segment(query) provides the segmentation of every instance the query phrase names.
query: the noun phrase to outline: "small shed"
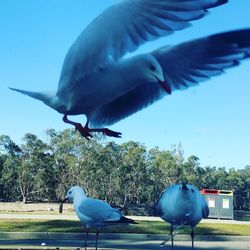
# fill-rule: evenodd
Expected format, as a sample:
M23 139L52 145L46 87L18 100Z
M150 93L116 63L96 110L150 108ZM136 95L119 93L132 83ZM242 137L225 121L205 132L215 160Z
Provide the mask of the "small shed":
M205 189L204 188L201 192L207 202L209 209L209 214L208 218L227 219L233 219L233 191L229 190L206 189Z

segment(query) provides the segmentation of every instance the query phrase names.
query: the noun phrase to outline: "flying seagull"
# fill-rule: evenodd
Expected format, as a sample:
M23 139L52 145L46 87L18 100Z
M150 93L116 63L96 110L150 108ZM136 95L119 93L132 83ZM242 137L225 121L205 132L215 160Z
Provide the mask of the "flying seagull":
M138 224L134 220L124 217L118 209L113 208L107 203L101 200L87 197L83 189L79 186L75 186L70 188L65 198L61 204L69 200L69 201L73 202L74 209L78 217L83 223L86 227L85 249L87 249L87 240L88 236L89 228L96 228L96 250L97 248L99 232L99 228L112 225L119 224ZM61 205L59 211L62 212L62 205Z
M218 34L180 44L172 47L168 46L160 48L152 52L135 56L123 57L128 53L135 51L143 43L171 34L175 31L184 29L190 25L190 21L199 19L206 15L209 9L227 3L227 0L122 0L107 9L87 26L70 48L64 60L57 91L51 92L34 92L10 88L43 102L63 115L63 121L72 125L87 139L92 137L92 132L101 132L108 136L121 137L121 133L113 131L104 126L111 125L148 106L165 96L170 94L175 90L187 88L211 77L222 73L224 69L237 65L240 60L249 56L250 38L250 29L241 30ZM78 115L83 113L88 118L85 126L67 119L69 115Z
M173 185L166 189L162 194L157 205L156 209L157 213L162 219L171 224L171 232L172 250L173 250L173 233L174 229L180 226L186 225L191 226L192 230L191 229L192 245L192 250L194 247L194 228L203 218L207 218L209 214L209 209L207 204L205 200L201 194L200 194L199 190L192 185L186 185L185 183ZM161 244L164 245L166 241Z

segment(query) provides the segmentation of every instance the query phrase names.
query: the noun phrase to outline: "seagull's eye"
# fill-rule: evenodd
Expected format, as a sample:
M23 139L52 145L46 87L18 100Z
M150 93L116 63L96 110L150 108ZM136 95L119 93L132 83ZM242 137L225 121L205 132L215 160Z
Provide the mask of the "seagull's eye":
M71 191L68 193L71 194L73 192Z
M155 71L156 71L156 67L154 65L150 65L150 70Z
M191 189L191 192L194 193L194 189Z

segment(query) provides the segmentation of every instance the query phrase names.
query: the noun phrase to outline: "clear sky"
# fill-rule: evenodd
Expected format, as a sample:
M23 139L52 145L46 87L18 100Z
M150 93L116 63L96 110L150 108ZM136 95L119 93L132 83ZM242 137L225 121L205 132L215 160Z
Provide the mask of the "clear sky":
M87 24L107 7L117 1L113 0L24 0L0 0L0 31L1 35L0 44L0 134L8 134L15 142L20 143L23 136L26 132L31 132L43 138L45 129L50 128L61 130L71 127L62 122L62 116L40 102L9 90L8 86L29 90L40 91L56 89L61 68L64 57L70 46ZM176 92L142 111L112 126L111 129L124 133L122 139L114 139L117 143L131 140L143 142L147 147L158 146L162 149L170 149L171 145L181 143L184 149L186 157L194 154L200 158L202 166L232 167L242 168L250 163L250 60L242 63L239 67L228 70L227 74L214 78L188 90ZM173 45L191 39L219 32L250 27L250 0L229 0L228 4L212 9L207 17L194 22L192 27L159 40L144 45L138 52L147 52L164 45ZM85 117L77 116L75 120L85 122Z

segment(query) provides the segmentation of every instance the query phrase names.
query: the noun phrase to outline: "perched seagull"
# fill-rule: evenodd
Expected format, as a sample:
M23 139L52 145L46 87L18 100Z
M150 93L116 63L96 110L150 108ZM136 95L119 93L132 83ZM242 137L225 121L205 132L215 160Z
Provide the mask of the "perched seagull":
M191 234L192 240L192 250L194 247L194 228L203 218L207 218L209 214L209 209L207 204L205 200L201 194L200 194L199 190L192 185L187 185L185 183L173 185L166 189L162 194L157 205L156 210L159 216L165 221L171 224L171 232L172 250L173 248L173 230L179 226L188 225L192 228ZM166 241L161 244L163 246L166 242Z
M74 209L79 219L83 222L87 229L86 231L85 248L87 250L87 240L89 228L96 228L96 250L97 248L99 232L99 228L104 226L108 226L118 224L138 224L134 220L124 217L118 209L113 208L107 203L101 200L87 197L83 189L79 186L75 186L70 188L65 198L61 204L62 204L68 200L73 203ZM62 212L62 206L61 209Z
M174 47L167 46L145 54L124 58L125 54L135 51L142 44L173 33L174 31L181 30L189 26L191 21L199 19L206 15L208 9L227 3L227 0L127 0L122 0L107 9L87 26L70 48L64 60L57 91L53 92L33 92L11 88L11 89L36 99L40 100L63 115L63 121L73 125L87 139L92 137L92 132L101 132L108 136L121 137L121 133L104 128L104 126L111 125L148 106L166 95L170 94L175 90L187 88L211 77L222 73L224 69L238 65L240 60L250 56L250 29L228 32L210 36L183 43ZM67 119L69 115L78 115L83 113L88 118L85 126Z

